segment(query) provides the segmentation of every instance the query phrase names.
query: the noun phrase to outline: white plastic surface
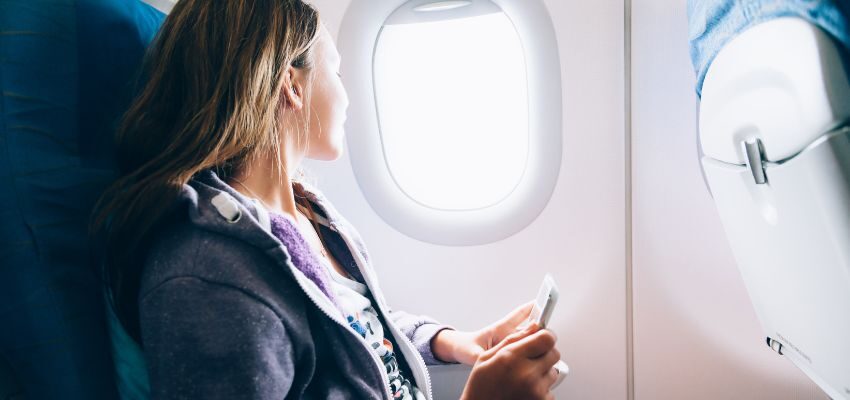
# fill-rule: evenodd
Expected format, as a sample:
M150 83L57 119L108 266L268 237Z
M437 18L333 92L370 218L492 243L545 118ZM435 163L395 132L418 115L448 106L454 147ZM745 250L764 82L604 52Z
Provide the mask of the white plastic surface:
M550 274L546 274L537 295L536 299L529 317L529 319L537 323L542 328L546 328L559 299L559 291L554 279Z
M744 138L755 137L763 140L768 161L779 161L791 156L850 116L850 89L838 51L824 32L800 19L781 18L755 26L729 42L716 57L707 73L703 88L699 123L703 150L706 156L729 163L744 164L744 155L737 144Z
M556 380L551 387L551 389L557 388L564 380L569 373L569 368L567 364L563 360L559 360L553 368L558 372L558 376Z
M850 133L843 131L826 135L826 131L840 124L850 112L850 90L835 48L824 35L803 23L787 19L763 24L746 32L724 49L714 62L704 86L700 122L702 143L706 155L702 161L725 230L749 294L766 335L782 344L782 353L834 399L850 399ZM766 165L767 184L757 185L751 172L743 163L740 142L751 137L761 138L769 159L785 162Z

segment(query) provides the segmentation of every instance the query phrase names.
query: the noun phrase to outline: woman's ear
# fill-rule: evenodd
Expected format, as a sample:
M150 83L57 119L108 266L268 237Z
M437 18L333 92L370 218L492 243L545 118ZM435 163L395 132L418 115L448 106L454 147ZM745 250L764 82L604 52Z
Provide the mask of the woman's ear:
M300 83L301 73L293 67L290 66L287 71L281 91L282 100L286 103L283 105L287 108L292 108L296 110L302 109L304 105L304 86Z

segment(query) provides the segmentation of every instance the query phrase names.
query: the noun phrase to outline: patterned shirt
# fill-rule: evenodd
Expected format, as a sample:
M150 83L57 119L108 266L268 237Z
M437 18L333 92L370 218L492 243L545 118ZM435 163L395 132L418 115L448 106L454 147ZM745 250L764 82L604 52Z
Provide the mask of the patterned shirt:
M343 276L325 261L332 279L332 289L337 297L344 316L353 329L361 335L373 351L385 365L391 391L394 399L405 400L425 400L425 397L414 384L403 376L393 350L393 345L384 335L384 329L372 304L368 297L368 286Z

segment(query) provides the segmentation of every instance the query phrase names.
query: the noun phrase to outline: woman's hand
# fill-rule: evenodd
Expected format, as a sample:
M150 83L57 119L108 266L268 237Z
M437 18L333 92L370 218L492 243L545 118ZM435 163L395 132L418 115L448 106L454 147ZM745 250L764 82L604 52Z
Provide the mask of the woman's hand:
M554 398L549 390L557 379L557 372L553 367L561 357L554 345L557 339L551 331L540 329L535 323L522 331L512 333L494 347L481 353L473 368L460 400L526 399L531 400L549 400Z
M432 340L431 347L434 354L438 359L447 362L458 362L468 365L474 365L481 354L504 340L507 336L516 331L517 327L527 318L531 311L533 302L529 302L517 308L500 320L478 331L472 332L461 332L448 329L440 331Z

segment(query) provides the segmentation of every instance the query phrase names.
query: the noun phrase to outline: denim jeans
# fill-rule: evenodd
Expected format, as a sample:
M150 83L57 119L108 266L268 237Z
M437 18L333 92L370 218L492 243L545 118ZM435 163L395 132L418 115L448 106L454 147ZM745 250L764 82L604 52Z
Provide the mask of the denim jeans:
M850 32L847 18L850 10L850 0L688 0L688 5L690 56L697 75L696 93L700 96L705 75L711 63L723 46L738 34L753 26L765 21L781 17L800 17L819 27L833 37L845 50L850 48Z

